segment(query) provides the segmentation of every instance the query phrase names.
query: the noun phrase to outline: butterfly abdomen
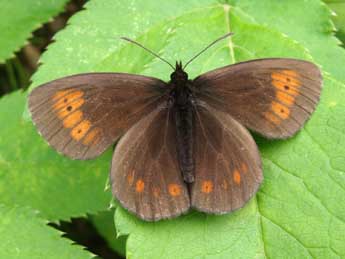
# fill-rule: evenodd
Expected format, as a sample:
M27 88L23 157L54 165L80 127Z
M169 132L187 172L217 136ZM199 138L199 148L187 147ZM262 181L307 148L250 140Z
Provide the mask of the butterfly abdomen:
M189 85L192 83L188 79L188 74L183 71L182 64L177 62L175 71L171 75L171 80L169 83L172 89L170 96L173 101L173 109L175 121L176 129L176 134L177 150L179 162L180 169L182 173L183 178L185 182L190 183L194 182L194 169L193 146L193 112L192 99L191 91Z
M193 147L193 133L192 131L193 127L192 122L193 124L193 111L191 105L188 105L180 107L179 106L175 107L175 118L177 134L177 145L179 160L180 169L183 175L184 181L188 183L194 182L194 170Z

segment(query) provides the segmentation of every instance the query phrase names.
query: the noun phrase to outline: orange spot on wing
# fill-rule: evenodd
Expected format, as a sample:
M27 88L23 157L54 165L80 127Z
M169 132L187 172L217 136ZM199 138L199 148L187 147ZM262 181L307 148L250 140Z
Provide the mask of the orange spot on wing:
M84 101L85 100L81 98L72 101L68 103L63 106L59 107L61 108L58 112L58 117L61 119L65 117L70 114L76 110L81 106L83 105Z
M277 91L276 94L276 98L281 102L288 105L292 105L294 103L295 99L294 97L282 91Z
M134 180L134 175L135 171L133 169L127 176L127 183L128 181L129 185L133 185L132 184Z
M239 185L241 181L241 176L238 170L236 168L233 173L233 178L235 183Z
M72 138L78 141L87 133L91 126L91 124L89 120L83 120L82 122L77 125L77 126L73 128L70 134L71 134Z
M98 143L100 139L101 131L101 129L99 128L95 128L91 130L85 137L83 141L83 144L86 145L90 145L90 144L94 145Z
M295 71L291 70L279 70L271 73L272 84L277 90L276 94L276 98L282 103L288 105L292 105L295 101L295 96L299 95L299 87L301 87L301 82L299 78L299 74ZM279 109L273 109L276 114L281 118L285 119L289 116L289 112L283 108L283 110ZM272 109L273 107L278 105L272 104Z
M281 72L286 75L286 76L295 78L299 77L299 75L296 71L292 70L282 70Z
M282 82L287 84L291 86L300 87L301 85L301 83L299 79L299 75L296 71L290 70L280 70L272 73L271 76L272 80L274 80Z
M136 192L140 193L144 191L145 183L140 179L136 181Z
M201 190L202 192L207 194L208 193L212 192L213 190L213 185L212 181L206 180L208 181L203 181L202 183Z
M265 118L271 122L276 125L279 125L281 121L277 116L270 112L264 112L263 114Z
M168 190L171 196L179 196L181 193L181 189L180 185L176 184L169 184L168 186Z
M72 102L80 98L84 95L84 92L80 91L72 91L68 90L67 94L63 95L62 92L60 95L59 92L53 96L53 100L56 101L53 107L55 110L59 110L66 107ZM60 98L57 98L58 97Z
M277 102L274 102L274 100L271 104L271 108L273 112L279 116L279 117L283 119L287 119L289 116L290 112L289 108L288 108L285 106Z
M82 120L83 114L79 109L71 114L63 120L63 126L66 128L71 128L73 127Z
M70 89L67 89L69 90L62 90L55 93L53 97L53 100L57 101L58 100L74 90Z
M244 174L248 172L248 168L246 164L244 163L241 164L241 169Z
M154 187L153 190L153 194L155 198L156 196L156 198L160 196L160 189L158 187Z
M272 82L273 85L277 90L284 91L284 92L293 96L297 96L299 94L299 90L294 86L288 83L274 80Z

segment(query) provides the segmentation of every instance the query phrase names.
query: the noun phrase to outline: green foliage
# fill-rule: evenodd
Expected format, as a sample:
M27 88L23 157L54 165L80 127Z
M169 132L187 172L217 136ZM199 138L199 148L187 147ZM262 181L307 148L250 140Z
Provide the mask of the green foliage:
M345 44L345 2L341 0L329 0L325 1L328 5L333 11L334 12L333 15L332 19L337 29L337 37L341 40L343 45Z
M24 207L11 207L0 205L0 258L12 259L27 258L47 259L54 258L69 258L74 259L81 258L85 259L94 257L91 253L84 250L80 247L72 244L66 239L61 237L62 234L48 226L46 221L39 217L36 213L29 209Z
M136 0L124 1L99 0L88 2L84 11L71 18L70 25L56 36L56 42L50 45L41 60L43 64L33 78L33 87L50 80L75 73L101 71L122 71L154 76L167 80L171 69L141 49L119 40L119 35L136 39L173 62L181 59L185 61L215 38L229 31L235 32L234 36L216 45L189 66L187 72L193 77L208 70L227 64L255 58L272 57L294 57L313 61L322 67L325 81L320 104L311 119L297 135L289 140L269 141L257 138L264 165L264 182L258 194L243 209L231 214L220 216L213 216L192 212L176 219L152 223L142 222L117 205L115 215L115 224L118 235L128 235L126 251L129 258L341 258L345 257L345 174L345 133L344 102L345 94L343 66L345 62L345 51L338 46L339 41L332 35L331 11L320 1L275 1L271 0L251 1L247 0L219 2L211 0L170 1ZM22 94L17 93L0 101L0 110L6 109L12 113L0 115L0 121L6 121L6 125L0 128L0 145L0 203L28 205L42 212L42 216L48 219L60 219L106 209L110 194L103 191L109 169L111 157L110 151L95 161L72 161L57 154L47 146L34 130L31 123L20 119L24 98ZM100 219L95 224L105 236L114 236L100 226Z
M0 0L0 30L1 34L0 47L0 63L3 63L7 59L13 57L15 51L18 51L21 47L25 45L26 41L30 37L32 32L44 23L49 21L54 16L63 10L64 5L69 1L65 0L50 0L38 1L16 0L6 1L8 0Z

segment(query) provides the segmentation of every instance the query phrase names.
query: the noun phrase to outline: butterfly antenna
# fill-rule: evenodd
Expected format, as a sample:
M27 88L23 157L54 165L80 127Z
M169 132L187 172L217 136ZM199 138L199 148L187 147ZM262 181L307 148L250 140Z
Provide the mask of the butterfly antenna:
M163 58L159 56L159 55L147 48L141 44L129 38L125 37L121 37L121 39L125 40L138 46L142 48L150 53L161 60L166 63L171 67L172 67L173 70L175 70L175 67L169 62Z
M203 49L197 54L186 63L183 68L184 69L195 59L208 49L215 44L220 41L234 34L235 33L230 32L226 34L215 40Z

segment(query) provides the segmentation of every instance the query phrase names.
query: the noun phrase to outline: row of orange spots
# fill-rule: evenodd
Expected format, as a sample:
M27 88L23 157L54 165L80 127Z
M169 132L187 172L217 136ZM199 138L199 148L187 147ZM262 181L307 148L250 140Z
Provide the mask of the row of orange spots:
M180 196L182 191L181 186L178 184L173 183L168 185L168 191L170 195L176 197L176 196ZM137 193L141 193L144 191L145 187L145 183L142 179L138 179L135 184L135 190ZM134 171L127 176L127 180L130 186L131 185L132 185L134 177ZM152 190L153 195L157 198L160 194L160 190L158 187L154 187Z
M233 180L238 186L241 182L241 173L245 174L248 172L248 168L246 164L242 162L240 169L235 169L233 172ZM181 195L182 189L181 190L181 185L173 183L172 183L168 185L168 193L172 196L177 196ZM210 180L206 180L201 183L201 191L206 194L213 192L214 186L213 182ZM144 181L142 179L138 179L135 184L135 192L140 193L144 191L145 185ZM127 181L129 185L132 185L134 180L134 175L135 171L133 169L127 176ZM153 196L157 198L160 194L160 190L157 186L152 189ZM224 179L222 183L221 182L221 186L224 190L228 188L228 182Z
M52 98L54 102L53 109L57 112L57 116L63 121L63 128L71 128L70 134L73 139L77 141L81 140L84 136L83 143L85 145L90 145L98 143L100 139L101 132L101 128L95 128L90 131L92 125L90 121L83 118L83 112L79 108L83 105L85 101L83 98L84 92L79 90L74 90L70 89L68 90L58 91Z
M272 101L270 111L264 112L265 118L275 124L280 124L282 120L289 118L290 114L290 110L289 106L293 105L295 101L295 97L299 94L299 88L301 87L301 83L299 79L299 75L296 71L290 70L278 70L271 74L271 80L272 85L276 88L276 101Z
M240 169L237 169L233 170L232 176L233 178L233 180L238 186L241 182L241 173L245 174L248 172L248 168L246 164L244 163L242 163L240 167ZM201 191L206 194L208 194L212 192L214 187L213 182L209 180L206 180L201 183ZM222 183L219 185L225 190L229 189L228 188L228 181L225 179L223 179Z

